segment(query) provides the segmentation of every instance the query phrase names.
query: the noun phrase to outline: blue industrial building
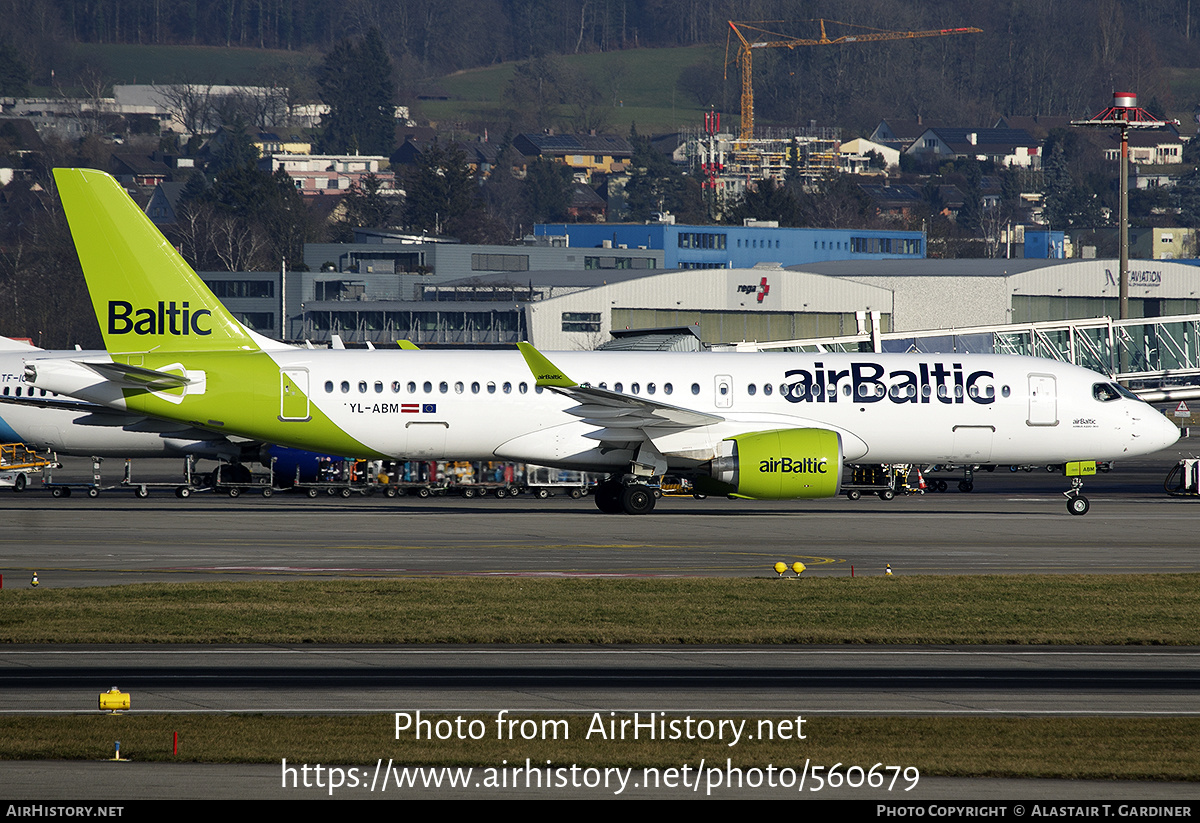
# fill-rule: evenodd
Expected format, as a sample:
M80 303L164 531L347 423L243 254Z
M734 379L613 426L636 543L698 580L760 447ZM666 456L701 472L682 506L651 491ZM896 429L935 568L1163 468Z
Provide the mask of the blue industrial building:
M771 226L706 226L663 223L599 223L595 224L536 224L535 236L568 236L570 247L583 248L643 249L663 250L665 269L726 269L751 268L760 263L777 263L787 266L838 260L919 259L926 257L924 232L889 230L782 228Z

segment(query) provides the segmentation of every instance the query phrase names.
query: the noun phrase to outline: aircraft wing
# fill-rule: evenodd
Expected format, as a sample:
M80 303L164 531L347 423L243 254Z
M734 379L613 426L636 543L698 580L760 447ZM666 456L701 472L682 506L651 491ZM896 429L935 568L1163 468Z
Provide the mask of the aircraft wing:
M569 408L567 412L580 418L584 422L597 427L597 431L586 436L612 445L650 440L649 428L660 433L665 430L694 428L722 422L723 417L578 383L567 377L529 343L518 343L519 348L537 381L537 386L549 389L577 401L579 405Z

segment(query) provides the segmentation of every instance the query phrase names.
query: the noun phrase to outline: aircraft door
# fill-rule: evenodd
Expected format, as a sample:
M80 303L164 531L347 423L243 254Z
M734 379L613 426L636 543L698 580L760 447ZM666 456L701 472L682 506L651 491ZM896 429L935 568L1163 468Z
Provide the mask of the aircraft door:
M1028 374L1029 404L1027 424L1031 426L1054 426L1058 424L1056 394L1056 380L1053 375L1037 374Z
M716 407L726 409L731 407L733 400L732 381L730 375L717 375L715 378L715 403Z
M306 369L283 369L280 373L280 411L279 420L284 421L305 421L311 418L309 406L308 383L309 374Z
M409 421L405 426L407 437L405 452L406 456L412 459L431 459L445 457L448 423L441 421L431 421L427 422Z

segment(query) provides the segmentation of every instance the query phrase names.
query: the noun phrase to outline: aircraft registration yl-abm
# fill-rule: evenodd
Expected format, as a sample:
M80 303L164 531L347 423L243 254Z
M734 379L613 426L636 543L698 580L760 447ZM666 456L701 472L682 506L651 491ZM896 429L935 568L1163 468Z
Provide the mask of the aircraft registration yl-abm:
M1044 464L1117 459L1157 451L1178 439L1176 426L1104 375L1053 361L1001 355L714 353L555 353L552 360L525 342L515 351L388 351L301 349L270 340L237 323L111 176L92 170L60 169L54 172L106 345L108 358L29 359L26 379L39 387L124 410L261 441L362 458L511 460L609 473L596 492L597 505L605 512L645 513L654 507L653 480L667 473L691 477L709 488L753 498L816 498L839 493L843 463ZM1067 508L1083 514L1088 503L1075 489Z

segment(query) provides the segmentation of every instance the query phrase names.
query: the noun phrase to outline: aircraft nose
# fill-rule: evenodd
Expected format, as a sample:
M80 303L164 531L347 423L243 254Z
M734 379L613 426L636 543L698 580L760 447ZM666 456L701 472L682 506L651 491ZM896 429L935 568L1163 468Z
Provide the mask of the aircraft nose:
M1159 442L1158 449L1166 448L1177 442L1181 435L1180 429L1171 419L1164 415L1155 415L1158 418L1156 435Z

